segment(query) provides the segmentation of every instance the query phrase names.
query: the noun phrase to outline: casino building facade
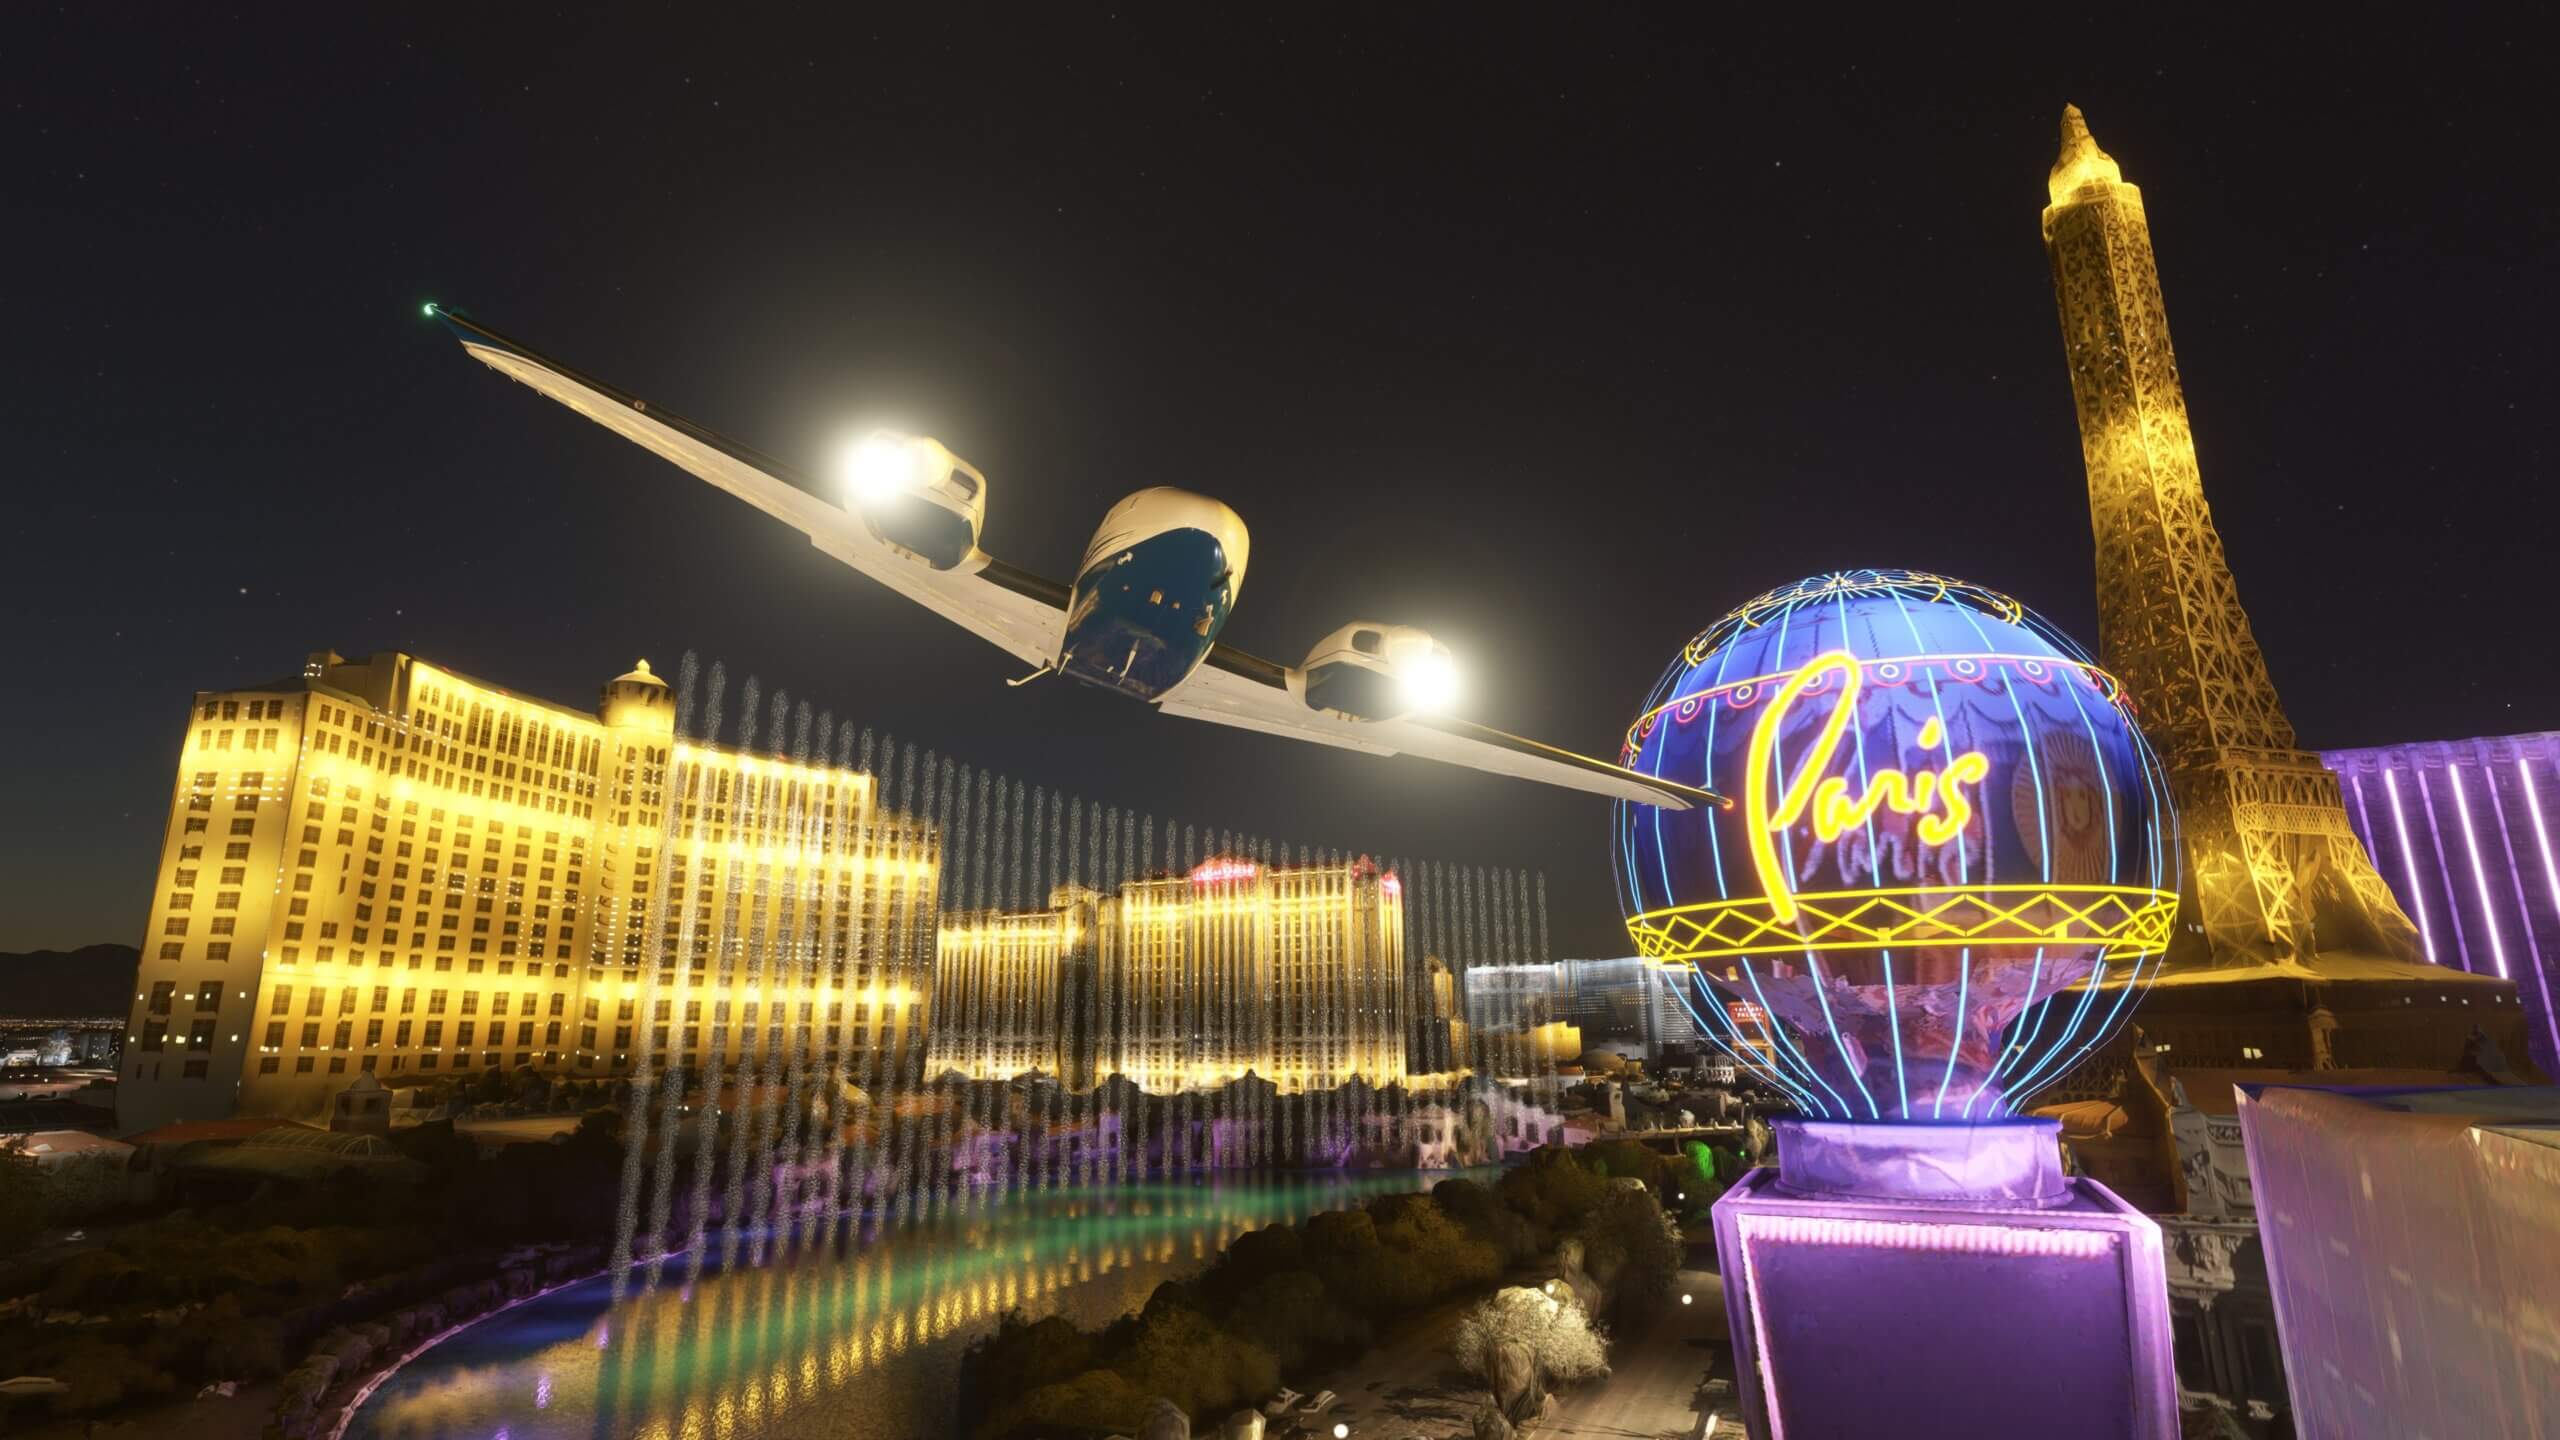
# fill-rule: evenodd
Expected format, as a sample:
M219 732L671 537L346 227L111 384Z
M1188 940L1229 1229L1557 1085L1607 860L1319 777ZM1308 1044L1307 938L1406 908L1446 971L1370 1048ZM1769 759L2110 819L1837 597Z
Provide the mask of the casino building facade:
M1063 886L1043 911L955 913L944 918L934 979L937 1016L926 1068L976 1079L1009 1079L1035 1070L1081 1088L1117 1073L1156 1094L1219 1086L1250 1074L1287 1092L1328 1089L1356 1078L1381 1086L1406 1079L1412 1003L1404 949L1404 908L1400 878L1368 861L1288 867L1217 856L1185 873L1136 879L1110 894Z
M601 1075L629 1069L645 1047L663 1064L839 1067L854 1080L923 1044L939 862L935 835L882 813L868 775L680 742L669 688L643 664L606 684L593 714L528 698L395 651L356 661L320 651L294 677L195 697L179 761L124 1051L118 1118L126 1130L235 1113L318 1114L357 1075L471 1074L520 1067Z

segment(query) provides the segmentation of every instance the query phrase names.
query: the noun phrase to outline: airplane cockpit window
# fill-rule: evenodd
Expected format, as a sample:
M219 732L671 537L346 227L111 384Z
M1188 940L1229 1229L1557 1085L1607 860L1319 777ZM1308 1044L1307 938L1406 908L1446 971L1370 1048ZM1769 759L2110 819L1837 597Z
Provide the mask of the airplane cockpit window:
M1378 631L1363 629L1354 632L1351 641L1353 648L1360 653L1370 655L1382 654L1381 637Z

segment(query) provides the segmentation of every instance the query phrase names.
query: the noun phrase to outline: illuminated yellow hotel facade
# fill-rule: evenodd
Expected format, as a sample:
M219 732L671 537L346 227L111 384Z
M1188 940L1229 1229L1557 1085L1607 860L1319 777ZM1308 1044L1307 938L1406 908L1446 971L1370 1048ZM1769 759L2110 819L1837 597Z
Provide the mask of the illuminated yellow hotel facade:
M1108 896L1080 887L1062 887L1043 911L949 915L939 940L934 987L937 1008L928 1073L1003 1080L1035 1070L1080 1088L1117 1072L1155 1094L1215 1086L1253 1074L1287 1092L1330 1088L1357 1078L1379 1086L1406 1080L1410 997L1404 951L1404 909L1399 878L1367 862L1280 868L1237 858L1215 858L1185 874L1137 879Z
M645 1044L661 1066L791 1062L858 1075L923 1040L939 860L932 832L885 816L868 775L678 742L673 697L645 664L607 684L593 714L530 699L395 652L353 662L323 651L290 680L196 696L177 772L124 1051L118 1115L124 1130L235 1113L314 1114L356 1076L447 1075L523 1066L599 1074L628 1070Z

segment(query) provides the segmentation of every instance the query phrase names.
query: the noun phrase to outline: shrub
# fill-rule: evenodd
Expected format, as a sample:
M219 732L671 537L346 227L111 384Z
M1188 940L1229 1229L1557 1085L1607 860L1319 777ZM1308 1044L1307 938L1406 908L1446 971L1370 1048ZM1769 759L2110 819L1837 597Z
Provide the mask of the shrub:
M1490 1382L1492 1354L1499 1345L1516 1340L1527 1344L1548 1380L1563 1384L1608 1374L1606 1333L1576 1303L1524 1287L1508 1287L1465 1311L1452 1338L1452 1357L1466 1374Z
M53 1367L53 1377L70 1386L68 1391L54 1396L51 1403L56 1413L68 1415L94 1413L126 1403L166 1395L176 1387L174 1377L145 1360L137 1347L85 1335L71 1345Z
M1573 1221L1597 1204L1606 1187L1606 1178L1583 1165L1569 1149L1546 1145L1532 1152L1525 1162L1503 1175L1497 1190L1506 1205L1543 1230Z
M1181 1304L1152 1305L1141 1321L1128 1351L1113 1367L1143 1393L1168 1397L1185 1412L1194 1414L1227 1409L1266 1394L1277 1385L1277 1364L1269 1351L1220 1329L1199 1313Z
M1365 1317L1336 1303L1316 1276L1301 1271L1265 1276L1240 1296L1224 1322L1227 1329L1269 1352L1280 1366L1290 1370L1331 1350L1366 1345L1373 1329Z
M1656 1301L1669 1296L1684 1256L1683 1239L1676 1225L1649 1194L1630 1187L1612 1190L1580 1224L1576 1233L1585 1246L1586 1267L1594 1280L1610 1289L1619 1304Z
M41 1232L46 1218L44 1177L37 1163L25 1154L23 1140L0 1145L0 1253L17 1253L33 1243Z
M1065 1381L1042 1386L1002 1404L977 1430L980 1436L998 1436L1029 1430L1053 1434L1059 1431L1133 1431L1150 1398L1146 1391L1112 1369L1092 1369Z
M973 1345L969 1358L972 1390L989 1397L1019 1397L1042 1387L1066 1381L1092 1368L1095 1360L1093 1338L1062 1317L1052 1315L1037 1322L1026 1322L1017 1310L1001 1315L996 1332Z

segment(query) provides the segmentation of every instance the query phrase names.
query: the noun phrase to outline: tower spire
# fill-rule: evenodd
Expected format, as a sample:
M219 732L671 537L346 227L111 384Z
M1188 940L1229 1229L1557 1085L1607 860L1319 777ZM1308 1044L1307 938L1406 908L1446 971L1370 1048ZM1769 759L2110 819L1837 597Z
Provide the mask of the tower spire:
M2058 206L2086 184L2094 182L2122 183L2121 167L2095 141L2077 105L2066 104L2061 121L2061 139L2059 155L2049 175L2048 186L2050 203Z

